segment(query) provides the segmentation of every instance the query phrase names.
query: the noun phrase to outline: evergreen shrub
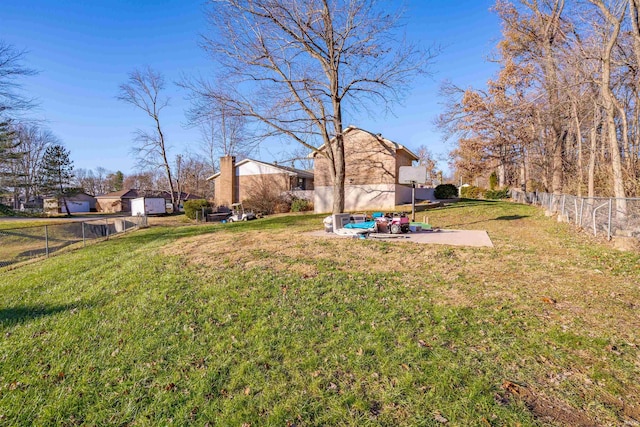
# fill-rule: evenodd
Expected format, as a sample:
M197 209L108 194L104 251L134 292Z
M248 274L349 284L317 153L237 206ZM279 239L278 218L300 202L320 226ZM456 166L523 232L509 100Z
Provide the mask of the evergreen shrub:
M452 184L441 184L435 187L434 195L438 199L449 199L458 197L458 190L456 186Z
M211 209L210 205L208 201L204 199L196 199L194 200L189 200L184 202L184 209L186 217L192 219L196 219L197 212L202 212L202 209L205 208L205 213L211 213Z

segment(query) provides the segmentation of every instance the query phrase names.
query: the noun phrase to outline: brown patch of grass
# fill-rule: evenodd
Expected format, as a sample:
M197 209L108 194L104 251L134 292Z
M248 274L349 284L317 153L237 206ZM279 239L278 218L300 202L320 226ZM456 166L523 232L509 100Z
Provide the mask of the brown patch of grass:
M505 302L520 310L530 311L564 329L580 333L616 334L614 338L628 340L640 329L640 320L634 313L640 305L640 290L632 282L613 277L610 267L594 261L585 251L584 238L590 246L595 242L587 236L568 231L567 224L553 224L550 219L526 217L512 221L497 221L492 218L469 220L468 214L458 218L433 210L430 217L435 224L450 225L460 228L463 220L473 223L470 228L487 230L496 245L495 249L483 249L422 245L399 241L380 242L351 239L323 239L294 230L232 232L220 230L215 233L185 239L164 249L165 253L185 257L189 262L212 269L225 269L230 267L265 269L308 277L317 276L319 268L371 273L396 273L402 275L408 286L432 286L448 304L471 307L484 300ZM605 260L616 255L611 252L606 252Z
M621 254L613 250L608 244L576 231L570 226L545 217L536 208L496 204L492 206L443 209L426 212L432 225L447 228L487 230L496 248L491 249L420 245L407 242L317 238L301 232L304 228L234 232L224 230L183 240L164 248L166 254L179 255L189 262L209 269L256 268L308 279L327 272L394 273L405 287L428 288L437 304L474 309L483 308L500 312L505 310L536 319L545 333L553 335L548 344L552 353L560 340L566 340L564 360L556 360L535 354L524 354L521 361L514 361L506 373L529 384L528 389L519 388L519 396L539 419L561 425L595 425L594 420L611 420L603 406L617 414L620 419L637 419L637 410L632 403L638 401L640 389L634 379L640 372L640 365L633 361L640 344L640 318L637 314L640 307L640 271L637 254ZM595 379L597 371L606 371L605 379ZM595 340L589 348L580 340ZM589 399L599 403L591 408ZM612 389L617 398L609 398Z
M502 386L505 391L506 396L523 401L524 403L535 416L542 421L558 423L562 425L577 427L597 427L596 423L580 411L565 404L564 402L548 397L541 393L524 386L519 385L509 381L505 381Z

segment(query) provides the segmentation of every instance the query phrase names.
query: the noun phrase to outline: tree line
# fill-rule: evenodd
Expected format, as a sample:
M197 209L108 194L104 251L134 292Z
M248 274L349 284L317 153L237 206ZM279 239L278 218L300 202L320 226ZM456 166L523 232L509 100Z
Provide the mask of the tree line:
M0 202L8 205L15 209L33 207L41 197L56 197L65 205L66 199L82 191L92 195L99 195L128 188L135 188L150 191L168 187L166 179L155 170L142 167L140 171L125 176L122 171L109 171L102 167L91 169L74 169L71 153L64 146L63 142L41 123L25 117L27 112L36 105L22 90L19 79L36 74L23 64L25 54L0 40ZM176 185L178 191L201 195L208 197L212 196L212 188L205 178L215 171L215 162L208 163L201 159L206 156L187 153L175 156L176 172L172 180ZM205 147L211 151L213 147Z
M164 131L163 111L171 102L165 95L166 84L163 74L150 67L134 69L120 86L116 97L140 112L147 121L136 133L133 146L141 173L139 179L154 177L172 194L174 206L180 202L175 198L188 188L203 192L201 177L215 172L217 158L223 155L247 156L261 141L271 138L294 141L305 151L303 157L314 151L327 158L334 191L333 212L342 212L344 208L346 166L343 134L345 118L355 118L362 110L376 117L391 110L404 95L415 76L426 73L439 49L409 42L402 32L403 9L399 5L378 0L224 0L207 3L205 12L209 27L200 44L213 61L212 75L195 78L184 77L178 85L188 91L193 107L186 113L189 125L199 127L203 134L203 149L197 154L176 154ZM82 173L82 185L92 186L98 192L103 184L96 173ZM433 169L431 156L426 156L424 163Z
M536 190L585 196L608 196L617 198L618 213L626 212L625 197L637 197L640 192L640 164L638 156L640 148L640 20L638 0L523 0L515 1L497 0L494 9L500 19L502 31L494 60L500 65L498 75L487 82L486 89L460 88L451 83L443 84L442 93L446 101L446 108L436 121L449 137L458 139L452 155L452 163L462 179L469 181L496 171L501 186L514 186L531 191Z

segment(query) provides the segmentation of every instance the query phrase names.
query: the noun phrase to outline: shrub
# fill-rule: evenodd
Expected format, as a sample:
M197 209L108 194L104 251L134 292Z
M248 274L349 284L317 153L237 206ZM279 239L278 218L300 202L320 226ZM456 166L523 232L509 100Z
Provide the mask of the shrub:
M308 199L293 198L291 204L291 212L300 212L313 210L313 205Z
M243 203L245 210L250 210L256 213L267 215L277 213L284 213L289 212L291 208L291 204L288 198L283 195L279 195L267 193L263 193L261 198L257 195L244 199Z
M285 213L290 212L291 206L290 196L286 194L281 181L273 178L269 175L260 175L252 178L247 185L247 193L242 201L244 205L245 209L251 210L257 214L262 214L266 215L276 213Z
M196 219L197 212L202 212L203 207L205 209L205 213L210 213L211 211L210 205L208 201L204 199L196 199L194 200L189 200L184 202L184 209L186 217L192 219Z
M456 186L452 184L443 184L436 186L434 194L437 199L449 199L458 197L458 190Z
M0 204L0 216L14 216L15 214L15 213L12 209L7 206L3 204Z
M475 199L479 199L482 195L484 191L482 188L475 186L464 186L466 187L461 187L460 193L461 197L466 198Z
M487 190L484 195L485 199L502 199L509 198L509 189L507 188L502 188L504 189L494 190Z

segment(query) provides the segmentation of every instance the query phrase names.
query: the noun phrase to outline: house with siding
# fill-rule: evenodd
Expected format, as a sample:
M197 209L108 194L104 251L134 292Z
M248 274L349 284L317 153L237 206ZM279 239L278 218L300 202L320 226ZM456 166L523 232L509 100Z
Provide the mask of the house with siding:
M398 179L398 174L400 166L412 166L413 162L418 160L417 156L406 147L384 137L350 125L343 133L345 152L345 211L368 210L381 210L392 209L397 205L411 202L412 194L411 186L399 184ZM323 153L325 149L324 145L311 155L314 159L314 208L316 213L329 212L333 210L333 184L329 160Z
M273 163L268 163L251 159L245 159L236 163L235 156L220 157L220 171L206 179L213 180L215 185L215 193L216 203L220 206L230 207L231 204L240 202L259 195L265 188L282 193L292 193L300 198L312 198L314 186L314 174L311 172L284 166Z

